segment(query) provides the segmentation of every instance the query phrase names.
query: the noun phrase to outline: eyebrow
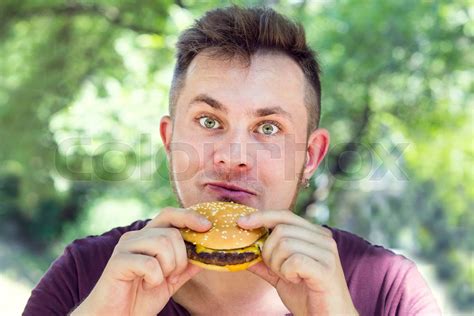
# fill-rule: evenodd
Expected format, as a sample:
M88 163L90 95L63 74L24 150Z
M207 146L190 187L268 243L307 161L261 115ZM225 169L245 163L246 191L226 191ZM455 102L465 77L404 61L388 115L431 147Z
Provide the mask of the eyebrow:
M206 94L200 94L191 100L189 108L198 103L204 103L210 106L216 110L223 112L227 114L228 110L224 104ZM254 110L252 114L257 117L261 117L270 115L275 114L283 116L293 122L291 114L283 109L282 107L278 106L270 106L272 107L267 107Z

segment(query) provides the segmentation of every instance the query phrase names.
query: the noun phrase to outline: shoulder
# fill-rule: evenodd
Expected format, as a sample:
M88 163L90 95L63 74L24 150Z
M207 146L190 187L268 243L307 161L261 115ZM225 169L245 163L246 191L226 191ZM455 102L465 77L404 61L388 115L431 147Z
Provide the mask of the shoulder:
M402 311L402 314L426 314L439 315L439 310L431 291L412 260L380 245L375 245L361 237L346 231L326 226L331 230L338 249L339 255L349 289L354 303L362 314L392 315Z
M408 269L415 264L412 261L404 256L396 253L380 245L373 244L365 239L357 235L341 229L330 227L325 225L325 227L329 228L333 234L333 238L336 242L341 262L349 277L356 269L364 267L369 268L375 265L379 271L394 267L395 266L402 266Z

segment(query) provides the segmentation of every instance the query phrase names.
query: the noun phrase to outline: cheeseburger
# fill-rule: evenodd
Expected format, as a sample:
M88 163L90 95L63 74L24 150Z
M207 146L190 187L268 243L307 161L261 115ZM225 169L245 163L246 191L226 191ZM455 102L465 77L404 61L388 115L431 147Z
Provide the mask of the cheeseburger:
M241 217L257 211L256 209L243 205L231 202L210 202L193 205L189 207L204 216L212 223L212 227L207 232L201 233L185 228L180 229L181 234L185 242L188 259L194 264L209 270L222 271L235 271L244 270L262 260L261 251L264 242L268 235L268 230L264 227L250 230L246 230L239 227L236 222Z

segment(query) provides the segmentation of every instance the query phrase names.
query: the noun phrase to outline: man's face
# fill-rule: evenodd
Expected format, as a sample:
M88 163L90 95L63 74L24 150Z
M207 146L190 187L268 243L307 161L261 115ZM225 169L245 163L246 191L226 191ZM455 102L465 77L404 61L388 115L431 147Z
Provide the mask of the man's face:
M296 63L286 56L278 54L255 55L249 68L237 60L227 61L211 58L202 53L195 57L188 69L184 86L177 101L174 122L168 117L163 118L161 124L161 134L170 159L170 175L175 192L182 207L209 201L232 201L261 209L293 209L302 175L311 176L320 160L308 170L304 169L307 153L307 115L304 103L305 87L303 72ZM234 185L243 190L237 190L221 186Z

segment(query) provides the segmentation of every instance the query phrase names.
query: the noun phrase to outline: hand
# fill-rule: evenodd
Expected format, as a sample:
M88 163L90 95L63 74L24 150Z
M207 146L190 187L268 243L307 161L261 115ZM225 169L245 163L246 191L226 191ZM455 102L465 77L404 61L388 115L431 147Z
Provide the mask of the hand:
M157 315L163 308L174 293L185 283L203 269L189 263L184 242L178 229L173 227L183 228L187 227L195 231L204 232L210 229L212 225L205 218L194 211L174 208L165 208L141 230L128 232L121 236L104 270L95 287L84 301L71 315ZM202 218L206 222L201 222Z
M262 255L263 261L249 268L248 270L264 279L275 287L283 303L295 316L306 315L358 315L353 303L345 279L336 244L329 229L312 224L290 211L286 210L272 211L259 211L251 214L247 222L242 217L238 221L238 225L245 229L264 227L273 229L263 246Z

